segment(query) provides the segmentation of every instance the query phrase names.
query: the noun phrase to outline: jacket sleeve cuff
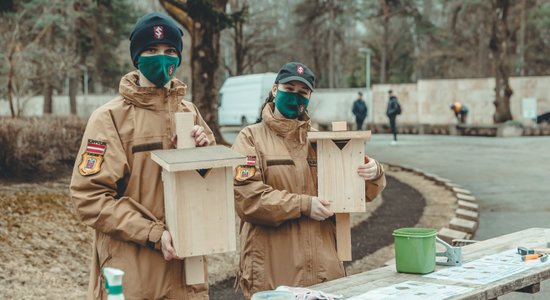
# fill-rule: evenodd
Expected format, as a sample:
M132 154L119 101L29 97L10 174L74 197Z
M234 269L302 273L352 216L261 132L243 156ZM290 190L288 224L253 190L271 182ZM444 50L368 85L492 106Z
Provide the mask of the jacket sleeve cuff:
M300 207L301 215L305 216L309 216L311 211L311 196L307 195L303 195L300 199Z
M376 163L378 168L378 173L375 179L375 180L379 179L383 174L384 176L384 169L382 165L383 164L380 164L376 159Z
M164 225L159 223L155 223L152 227L150 233L149 231L148 239L147 243L148 247L153 248L157 250L161 250L161 241L162 233L163 233L165 229Z

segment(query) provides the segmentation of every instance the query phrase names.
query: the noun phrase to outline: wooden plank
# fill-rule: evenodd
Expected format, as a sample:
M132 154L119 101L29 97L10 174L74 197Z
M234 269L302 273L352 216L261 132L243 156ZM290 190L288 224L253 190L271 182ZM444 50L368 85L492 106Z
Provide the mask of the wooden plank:
M171 195L172 205L175 205L175 210L169 212L165 210L165 215L169 214L171 219L175 219L176 226L172 228L172 236L178 237L173 242L174 247L178 256L185 257L184 262L185 276L187 285L204 283L206 281L205 270L206 266L202 256L190 257L184 254L185 250L184 248L187 243L186 238L187 234L186 230L192 230L192 227L182 227L181 222L185 221L180 218L182 214L186 217L185 215L190 213L190 207L189 203L196 199L188 198L180 193L182 187L182 183L188 181L184 177L184 173L174 173L172 185L175 185L175 194ZM182 149L195 149L195 142L190 134L194 125L194 115L191 113L176 113L175 119L176 121L176 132L178 137L177 146L180 154ZM166 170L170 171L169 166Z
M356 139L366 141L370 140L371 136L371 131L326 131L322 132L318 131L316 132L307 132L308 139L312 141L323 140L339 140Z
M458 206L459 208L474 211L478 211L479 209L479 205L476 203L469 202L461 200L458 201Z
M454 239L465 239L468 237L468 233L461 231L455 230L448 228L441 228L438 233L438 235L441 239L450 244L451 244Z
M195 113L189 112L176 112L175 115L175 119L177 139L177 149L195 148L195 139L191 136L191 132L194 126Z
M344 298L348 298L359 295L371 290L409 280L443 284L451 284L456 285L457 283L451 280L429 279L416 274L397 273L393 265L315 285L310 288L330 293L343 294ZM486 285L480 285L460 283L461 286L471 287L472 291L452 298L453 300L466 299L492 299L550 278L550 264L546 264L539 267L530 269ZM544 228L534 228L498 237L462 247L464 263L489 255L516 248L518 244L525 245L541 246L545 245L543 233ZM436 271L448 267L442 266L436 266Z
M463 188L462 186L451 182L445 182L445 186L449 189L452 190L452 188Z
M199 284L206 283L205 268L206 263L203 256L196 256L194 257L187 257L184 259L185 269L185 277L187 285Z
M454 187L453 186L452 191L458 194L460 193L461 194L471 195L471 192L468 190L462 188L458 188Z
M214 146L185 149L156 150L151 152L151 158L165 169L171 172L211 168L215 168L240 165L246 163L246 157L236 152L225 146L219 145Z
M456 210L456 216L460 218L477 222L479 221L479 213L474 211L463 209L460 208Z
M352 212L363 212L366 210L365 191L365 180L357 174L356 170L359 165L364 163L364 146L362 142L358 141L350 140L341 151L332 140L321 140L317 142L318 156L318 197L331 201L330 209L335 213Z
M462 200L472 202L476 202L476 198L474 196L458 193L456 196L458 200Z
M477 229L477 222L460 218L456 217L453 217L449 223L449 225L450 229L467 232L467 233L474 234Z
M234 251L235 234L231 234L234 230L234 223L229 223L235 216L229 212L234 212L234 202L229 203L225 198L228 194L227 177L227 171L223 168L214 168L203 178L196 170L176 172L177 192L176 196L181 207L177 212L178 226L177 232L180 242L177 246L179 256L186 257Z
M234 183L234 167L225 167L225 177L226 193L225 197L226 201L226 214L227 229L228 247L229 251L236 251L236 238L237 240L236 231L236 222L235 218L236 214L235 210L234 193L233 185Z
M164 195L165 217L165 222L167 229L170 233L172 237L172 241L173 245L179 245L181 242L177 233L179 227L177 222L177 218L172 212L178 211L178 202L176 198L177 193L176 174L165 170L162 171L162 176L164 187ZM176 247L176 254L180 256Z
M348 213L336 213L336 233L337 251L338 257L340 261L351 261L352 259L351 237L350 214Z
M347 122L345 121L338 121L336 122L332 122L332 131L346 131L347 129Z
M451 182L451 180L444 178L436 176L434 179L434 180L443 184Z

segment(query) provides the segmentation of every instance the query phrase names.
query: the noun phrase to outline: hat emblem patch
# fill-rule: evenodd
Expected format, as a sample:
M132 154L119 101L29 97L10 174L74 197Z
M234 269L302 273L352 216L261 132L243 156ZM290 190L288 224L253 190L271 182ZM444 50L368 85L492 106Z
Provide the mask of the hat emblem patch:
M304 67L302 66L297 66L297 73L299 74L303 74L304 72Z
M163 26L158 25L153 27L154 38L156 39L160 39L164 38L164 33Z

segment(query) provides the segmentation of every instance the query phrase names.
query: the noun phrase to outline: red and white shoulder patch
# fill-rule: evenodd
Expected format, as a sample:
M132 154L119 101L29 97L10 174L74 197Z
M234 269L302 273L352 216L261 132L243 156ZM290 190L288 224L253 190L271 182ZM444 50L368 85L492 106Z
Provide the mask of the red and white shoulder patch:
M102 141L95 140L89 139L86 147L86 151L82 155L82 159L78 169L80 174L84 176L92 175L97 173L101 170L101 166L104 160L104 156L106 151L106 142Z

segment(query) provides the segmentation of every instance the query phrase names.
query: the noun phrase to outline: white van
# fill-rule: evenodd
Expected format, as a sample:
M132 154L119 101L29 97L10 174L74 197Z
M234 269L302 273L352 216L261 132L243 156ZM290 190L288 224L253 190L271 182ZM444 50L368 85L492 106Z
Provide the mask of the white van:
M249 124L255 123L259 116L261 107L264 102L276 79L276 73L262 73L260 74L255 74L236 76L226 79L219 92L219 101L218 105L219 123L220 126L243 126Z

